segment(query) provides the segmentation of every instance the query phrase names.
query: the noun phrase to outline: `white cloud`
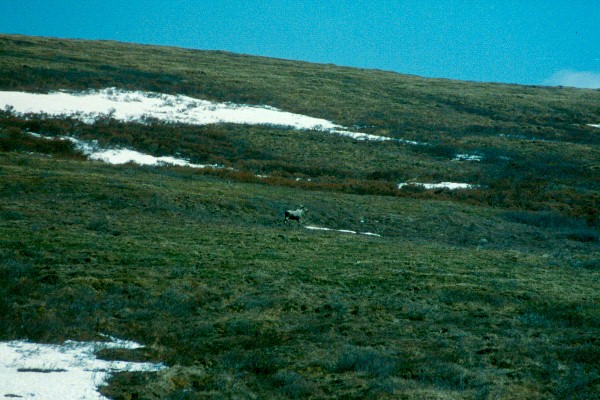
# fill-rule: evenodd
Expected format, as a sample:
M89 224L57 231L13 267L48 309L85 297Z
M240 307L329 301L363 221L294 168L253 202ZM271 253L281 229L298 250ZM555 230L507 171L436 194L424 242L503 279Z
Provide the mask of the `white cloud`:
M543 82L544 85L553 86L566 86L570 87L594 89L600 88L600 73L585 71L562 70L555 73Z

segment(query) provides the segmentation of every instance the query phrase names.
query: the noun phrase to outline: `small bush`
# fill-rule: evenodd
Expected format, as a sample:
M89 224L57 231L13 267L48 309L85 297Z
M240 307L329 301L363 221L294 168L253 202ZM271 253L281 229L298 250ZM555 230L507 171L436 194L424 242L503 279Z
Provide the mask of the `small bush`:
M477 387L483 387L485 383L480 380L475 374L455 363L443 362L436 360L432 360L429 362L426 361L421 371L415 376L419 380L430 382L441 388L448 388L461 391Z
M297 399L310 396L313 391L311 386L302 375L292 371L279 371L273 377L273 385L281 391L287 398Z
M48 138L41 138L26 134L21 132L21 130L15 127L11 127L4 132L0 132L0 151L6 152L10 151L31 152L79 158L85 157L76 150L74 145L71 141Z
M573 240L583 242L596 242L600 241L600 234L597 232L590 229L580 228L567 233L567 238Z
M408 179L406 171L399 169L391 169L387 170L377 170L370 172L365 175L368 180L379 180L396 182L400 182Z
M575 366L558 384L555 389L554 393L557 399L569 399L573 400L582 399L597 399L599 398L597 390L600 383L600 377L597 370L586 372L585 369L578 365Z
M396 184L388 182L382 181L360 180L351 179L344 183L344 191L355 194L364 195L372 195L393 196L398 192Z
M110 224L106 216L102 215L96 218L95 218L88 223L86 227L89 230L94 231L98 233L110 233L111 231Z
M0 211L0 219L3 219L9 221L13 221L22 220L26 217L23 214L17 211L7 210L2 210L4 211Z
M441 144L433 144L435 145L421 146L411 146L410 149L415 153L419 154L423 154L438 158L447 159L454 159L455 155L462 152L459 148L452 146Z
M391 379L387 378L385 379L377 380L373 380L369 382L368 393L368 398L380 398L380 396L390 396L396 394L399 389L401 388L400 384L396 383Z
M600 269L600 261L596 259L584 259L574 258L570 260L569 259L569 263L572 268L579 268L592 270L596 270Z
M348 371L367 373L373 376L380 377L386 377L395 373L398 369L396 360L390 356L384 355L373 349L367 348L358 348L352 347L341 354L335 365L335 371L340 372L350 372Z
M595 305L591 304L587 304L567 303L563 304L541 303L530 303L529 308L518 318L523 322L530 325L543 328L562 327L586 327L593 328L599 323Z
M223 361L226 367L235 371L244 371L252 373L256 375L272 375L279 369L282 364L281 359L275 355L267 353L261 350L255 351L230 351L223 356Z
M510 212L505 214L505 217L508 221L520 223L542 228L551 229L556 229L579 228L585 225L585 221L581 219L568 216L553 212L534 212L521 211L517 212Z

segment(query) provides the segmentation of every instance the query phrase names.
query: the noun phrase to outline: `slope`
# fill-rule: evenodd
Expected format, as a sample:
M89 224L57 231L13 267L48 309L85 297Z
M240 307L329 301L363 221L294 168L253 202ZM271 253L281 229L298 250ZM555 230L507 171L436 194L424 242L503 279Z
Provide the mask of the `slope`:
M493 85L424 79L396 74L208 52L115 43L4 36L0 40L0 90L85 90L112 87L187 95L202 99L265 105L320 118L367 133L427 142L428 147L396 142L364 142L311 130L236 124L193 125L155 121L124 122L106 117L89 124L72 117L23 116L5 109L0 120L0 338L59 343L65 340L100 340L103 333L144 343L145 349L101 352L103 358L163 362L171 368L153 373L120 373L102 391L113 398L581 398L590 398L598 391L599 315L598 168L597 128L586 125L599 122L599 91ZM219 163L235 169L202 170L179 167L114 166L85 159L69 142L37 138L28 132L98 141L107 146L126 146L158 156L180 155L200 163ZM326 228L378 233L381 237L283 226L282 211L299 203L308 206L310 224ZM464 181L484 186L477 190L398 189L397 184L409 180L419 182ZM456 154L479 152L483 161L452 161Z

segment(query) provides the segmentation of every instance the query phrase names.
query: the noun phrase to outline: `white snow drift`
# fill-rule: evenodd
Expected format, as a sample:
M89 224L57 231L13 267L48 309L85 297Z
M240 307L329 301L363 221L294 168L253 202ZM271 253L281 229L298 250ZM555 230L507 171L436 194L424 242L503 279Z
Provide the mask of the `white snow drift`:
M453 161L481 161L483 160L483 156L475 154L456 154L454 158L453 157Z
M304 227L307 229L312 230L326 231L330 231L344 233L357 234L369 236L381 237L381 235L375 233L367 232L359 232L351 230L339 229L334 229L309 225Z
M70 137L62 137L60 139L72 141L75 145L76 149L80 151L90 159L102 161L111 164L125 164L131 162L140 165L152 165L156 166L165 165L185 166L193 168L220 168L215 164L195 164L183 159L169 156L157 157L129 149L106 149L99 147L97 141L88 142Z
M97 119L107 116L123 121L133 121L142 122L154 119L162 121L198 125L221 123L249 124L282 126L306 130L317 130L348 137L358 140L391 141L417 145L422 143L350 131L344 127L327 120L283 111L269 106L261 106L239 105L231 103L217 103L181 95L174 95L137 91L128 91L109 88L76 93L62 91L45 94L8 91L0 91L0 109L8 108L19 114L45 114L55 117L65 115L77 118L86 123L94 123Z
M81 400L107 399L97 392L97 388L105 384L108 377L113 373L123 371L156 371L166 368L163 364L100 360L95 357L95 352L101 349L114 348L134 349L142 346L134 342L119 340L112 338L112 342L85 342L67 341L61 345L40 344L23 341L0 342L0 397L5 398L46 399Z
M416 183L411 182L407 183L402 183L398 184L398 190L408 186L413 186L422 187L426 189L448 189L452 190L461 189L470 189L477 188L480 186L471 184L463 183L450 182L432 183Z
M342 127L325 120L281 111L271 107L259 107L226 103L216 103L180 95L176 96L149 92L119 90L110 88L101 90L75 93L61 91L44 94L20 92L0 92L0 108L9 106L19 113L44 113L51 116L70 115L78 118L87 123L92 123L98 118L109 115L118 120L127 121L140 121L153 118L167 122L177 122L198 125L217 123L264 124L289 126L300 129L333 129Z
M66 136L61 136L56 139L70 141L74 144L76 149L92 160L96 160L115 165L124 164L131 162L140 165L145 165L158 166L167 165L184 166L192 168L222 168L222 166L215 164L195 164L184 159L168 156L157 157L139 152L131 149L121 148L108 149L100 147L97 140L89 141L85 141ZM51 140L53 137L46 136L32 132L28 132L29 135L39 138Z

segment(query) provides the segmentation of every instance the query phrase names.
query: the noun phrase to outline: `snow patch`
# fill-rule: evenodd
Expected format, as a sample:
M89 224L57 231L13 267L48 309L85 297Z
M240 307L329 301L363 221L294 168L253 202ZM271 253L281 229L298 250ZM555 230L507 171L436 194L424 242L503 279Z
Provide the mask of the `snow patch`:
M368 134L359 132L355 132L343 130L331 129L330 132L336 134L340 136L349 137L356 140L363 141L390 141L395 140L392 138Z
M82 92L70 92L62 91L45 94L10 91L0 91L0 108L8 109L18 114L44 114L55 117L67 115L87 123L93 123L97 120L108 116L125 122L148 122L154 119L166 122L199 125L226 123L281 126L305 130L316 130L353 138L357 140L380 141L393 141L416 145L423 145L423 143L349 131L344 127L327 120L283 111L273 107L242 105L230 103L217 103L181 95L171 95L149 92L120 90L112 88Z
M69 115L90 124L107 115L122 121L141 121L155 119L167 122L184 123L199 125L218 123L262 124L290 126L299 129L331 129L339 127L329 121L281 111L271 107L259 107L226 103L217 103L193 98L186 96L137 91L126 91L111 88L102 90L74 93L61 91L44 94L6 91L0 93L0 108L12 107L13 111L24 114L29 113L39 114L43 113L52 116Z
M329 132L336 134L340 136L349 137L356 140L363 141L391 141L396 142L413 145L426 146L430 144L414 141L404 139L381 136L369 134L359 132L345 131L347 130L330 129Z
M381 237L381 235L375 233L367 232L359 232L351 230L346 230L342 229L342 230L328 228L308 225L309 226L305 226L306 229L312 230L327 231L331 231L343 233L357 234L371 236Z
M381 235L379 234L374 233L370 232L359 232L359 234L369 236L381 237Z
M596 128L600 128L600 124L587 124L588 126Z
M504 138L520 140L525 140L533 142L543 142L548 143L557 142L556 140L552 140L542 139L534 137L530 137L522 135L504 134L500 134L497 136Z
M157 157L139 152L135 150L122 148L118 149L105 149L100 147L97 141L88 142L71 137L62 136L57 139L70 141L75 144L76 149L86 155L89 159L101 161L111 164L125 164L131 162L140 165L146 165L157 166L168 165L183 166L193 168L219 168L223 167L215 164L195 164L183 159L167 156ZM41 135L36 133L28 132L28 134L38 138L51 139L51 137Z
M111 337L111 342L87 342L67 341L60 345L31 343L27 341L18 341L0 342L0 397L7 398L79 400L79 399L102 400L107 398L96 391L98 387L104 385L112 373L124 371L157 371L167 368L163 364L117 361L108 361L97 359L94 353L102 349L112 349L116 348L133 349L143 347L139 344L131 341L119 340Z
M330 231L336 231L346 233L350 233L354 234L358 233L356 231L346 230L337 230L328 228L313 226L305 226L305 228L311 230Z
M62 137L74 143L77 149L87 156L89 159L102 161L111 164L125 164L131 162L140 165L151 165L156 166L167 165L184 166L192 168L219 168L220 166L213 164L195 164L183 159L167 156L157 157L129 149L103 149L98 146L97 141L87 142L70 137Z
M453 161L481 161L483 160L483 156L474 154L456 154L454 158L453 157Z
M446 182L436 183L422 183L411 182L407 183L402 183L398 184L398 190L408 186L413 186L422 187L426 189L440 189L440 188L453 190L460 189L469 189L478 188L480 185L476 185L464 183Z

